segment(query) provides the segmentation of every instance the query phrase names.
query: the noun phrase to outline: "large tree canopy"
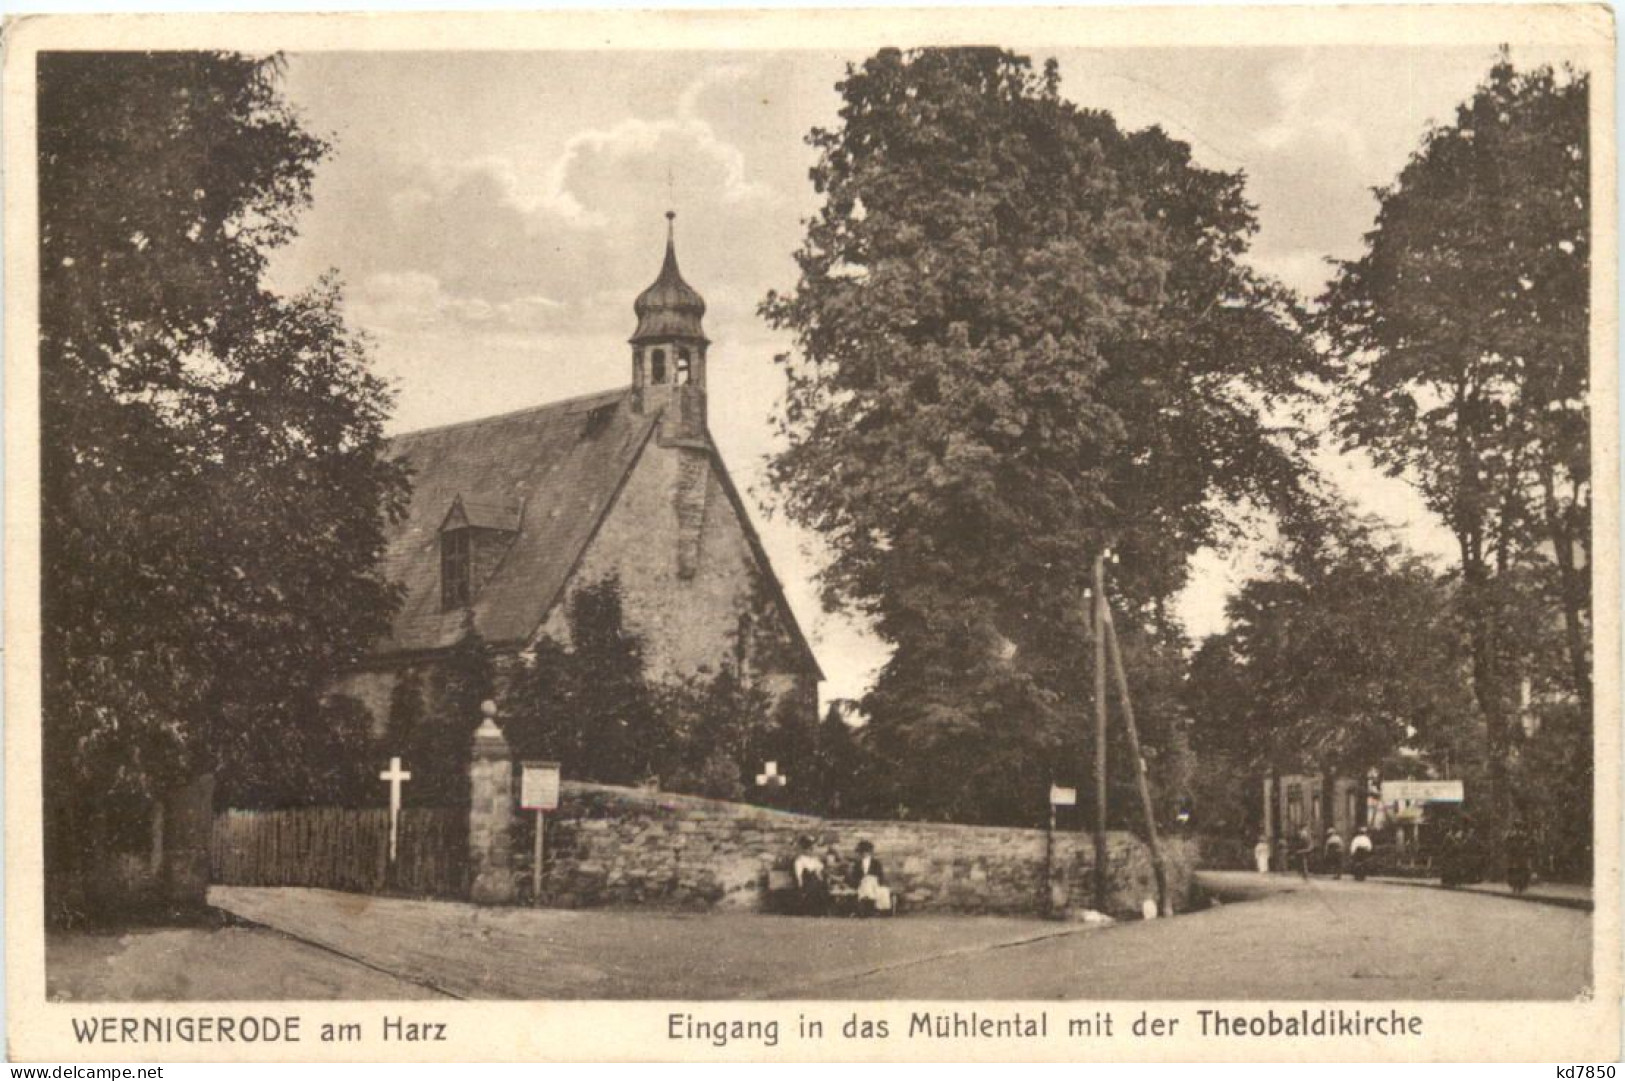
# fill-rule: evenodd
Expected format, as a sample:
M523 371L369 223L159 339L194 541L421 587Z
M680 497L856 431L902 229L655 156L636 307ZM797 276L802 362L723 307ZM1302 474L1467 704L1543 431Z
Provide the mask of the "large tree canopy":
M1245 582L1227 604L1228 630L1205 641L1193 661L1188 690L1198 754L1225 756L1252 777L1273 772L1316 772L1326 769L1357 776L1376 766L1395 776L1409 770L1400 748L1427 754L1430 761L1450 765L1456 777L1482 758L1466 679L1467 661L1458 630L1454 584L1335 501L1316 513L1290 517L1267 572Z
M1093 555L1109 545L1120 556L1113 577L1128 623L1150 621L1185 578L1187 556L1222 533L1226 500L1285 500L1301 472L1290 434L1272 431L1264 417L1291 401L1314 361L1297 331L1290 296L1240 263L1255 223L1239 177L1193 166L1188 148L1157 129L1125 134L1107 114L1080 109L1061 98L1055 65L1036 75L1026 59L991 48L878 53L840 83L842 126L810 135L820 155L811 177L825 204L808 225L795 292L767 297L765 316L797 337L781 428L787 448L771 462L771 477L789 516L825 535L835 555L823 578L826 603L861 609L896 651L869 701L877 745L897 748L898 799L920 813L1013 821L1039 814L1048 776L1074 776L1081 597Z
M386 627L396 598L378 569L386 520L405 500L405 477L379 457L389 395L343 322L337 286L327 281L296 297L275 296L263 283L267 252L290 238L326 144L303 129L280 95L278 61L196 52L167 54L42 54L39 64L43 638L47 792L140 798L190 772L216 768L231 791L254 794L294 782L310 797L343 781L332 767L335 744L362 737L349 712L320 706L325 681Z
M1590 712L1590 490L1589 335L1590 215L1587 78L1546 68L1519 73L1504 56L1451 123L1432 129L1392 186L1378 191L1379 213L1362 258L1343 264L1325 299L1325 324L1345 400L1340 428L1348 443L1369 449L1392 473L1410 478L1458 540L1473 667L1473 688L1487 726L1491 811L1504 814L1516 688L1539 669L1529 631L1551 627L1564 643L1568 663L1559 684Z

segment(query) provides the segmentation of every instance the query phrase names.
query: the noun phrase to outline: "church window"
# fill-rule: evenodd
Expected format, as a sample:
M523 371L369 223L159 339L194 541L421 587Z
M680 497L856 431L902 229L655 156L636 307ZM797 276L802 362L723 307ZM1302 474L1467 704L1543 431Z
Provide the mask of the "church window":
M691 358L688 349L679 349L677 358L674 381L679 386L686 385L690 382L691 374Z
M581 433L583 439L590 438L599 434L606 429L616 412L618 403L611 402L588 411Z
M666 358L665 351L658 348L652 351L651 360L651 383L661 384L666 381Z
M448 611L467 607L471 602L472 591L471 586L470 535L469 529L458 529L441 534L442 609Z
M742 679L746 678L752 640L753 622L750 613L742 613L738 616L735 645L737 674Z

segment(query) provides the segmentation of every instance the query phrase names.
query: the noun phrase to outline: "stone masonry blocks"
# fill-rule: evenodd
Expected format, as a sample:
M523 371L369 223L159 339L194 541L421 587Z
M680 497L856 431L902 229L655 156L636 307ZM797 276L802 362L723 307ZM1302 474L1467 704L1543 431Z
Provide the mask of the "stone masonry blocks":
M508 744L492 717L487 716L475 733L470 768L470 787L469 854L472 877L470 896L475 903L500 904L513 902L516 893L511 846L511 830L515 797L512 764Z

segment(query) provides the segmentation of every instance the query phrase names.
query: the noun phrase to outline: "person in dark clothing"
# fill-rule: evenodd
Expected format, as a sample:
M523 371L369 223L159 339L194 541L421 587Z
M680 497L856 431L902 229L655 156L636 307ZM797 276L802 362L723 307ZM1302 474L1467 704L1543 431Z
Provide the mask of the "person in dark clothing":
M1463 831L1459 857L1461 868L1459 877L1462 884L1474 884L1484 881L1485 852L1483 839L1477 826L1469 819Z
M1515 894L1521 894L1529 888L1532 878L1532 867L1533 847L1530 837L1519 824L1514 824L1505 841L1506 879L1509 886Z
M881 862L874 854L874 845L867 840L861 840L856 847L857 857L848 873L848 883L857 893L859 912L865 915L874 914L882 898L889 898L889 891L885 890L885 874Z
M1310 863L1315 850L1315 844L1312 836L1308 828L1304 827L1299 832L1297 839L1297 846L1293 852L1294 864L1303 879L1308 880L1310 876Z
M1328 831L1324 847L1324 852L1326 868L1332 870L1336 879L1341 880L1345 869L1345 853L1344 842L1334 827Z
M1439 864L1441 884L1448 888L1453 888L1463 883L1464 879L1463 865L1464 857L1465 837L1459 826L1452 826L1443 838L1439 851Z

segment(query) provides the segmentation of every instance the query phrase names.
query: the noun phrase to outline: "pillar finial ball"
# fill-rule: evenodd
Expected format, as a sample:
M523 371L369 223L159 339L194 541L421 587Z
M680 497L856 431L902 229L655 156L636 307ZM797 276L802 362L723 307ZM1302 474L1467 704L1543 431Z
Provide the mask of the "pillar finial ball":
M496 704L493 700L487 699L480 704L480 711L482 715L487 718L494 718L497 714L497 708Z

